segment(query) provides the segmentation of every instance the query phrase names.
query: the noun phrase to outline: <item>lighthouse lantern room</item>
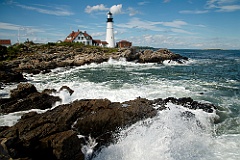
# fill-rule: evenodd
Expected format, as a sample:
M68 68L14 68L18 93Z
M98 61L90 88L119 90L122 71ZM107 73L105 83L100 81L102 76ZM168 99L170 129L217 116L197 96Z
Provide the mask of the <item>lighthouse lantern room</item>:
M109 10L107 17L107 23L106 36L106 40L108 44L107 47L112 48L116 47L115 46L114 34L113 27L113 21L112 14Z

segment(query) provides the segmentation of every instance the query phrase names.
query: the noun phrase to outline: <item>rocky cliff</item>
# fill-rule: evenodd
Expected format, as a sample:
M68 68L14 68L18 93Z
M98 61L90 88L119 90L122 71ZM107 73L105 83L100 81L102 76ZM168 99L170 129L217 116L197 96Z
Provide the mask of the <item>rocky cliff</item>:
M121 103L117 102L112 102L107 99L87 99L77 100L69 104L61 105L58 106L41 114L34 112L30 112L22 116L20 120L14 126L8 127L0 127L0 159L4 160L15 159L31 160L30 159L38 160L42 159L49 160L59 159L64 160L82 160L88 156L86 151L92 150L89 156L103 147L115 142L116 134L122 129L140 120L142 120L156 116L159 111L166 109L166 104L171 103L181 105L190 109L200 109L210 113L216 108L214 105L206 103L199 103L190 98L179 98L179 99L171 97L164 99L158 98L160 99L150 100L140 97L134 100L126 101ZM43 93L39 93L33 85L26 83L28 84L21 84L15 89L11 91L11 97L6 99L0 99L1 103L1 114L22 110L28 110L34 108L43 109L47 107L51 107L51 104L59 100L59 98L48 95L45 90ZM181 114L187 118L194 118L194 114L190 112L184 112ZM65 86L62 88L70 91L68 92L74 91ZM40 99L34 98L36 93Z
M2 61L0 64L1 71L0 74L0 81L5 83L10 82L17 82L25 80L22 75L23 72L37 74L41 72L43 73L50 72L50 70L59 67L75 66L79 66L92 63L101 63L107 61L111 58L116 59L124 58L128 61L133 61L139 63L161 63L165 60L169 60L176 61L180 63L184 60L188 59L178 54L173 53L169 50L165 49L160 49L156 51L149 50L141 51L137 51L133 48L129 49L112 49L96 47L76 46L78 47L70 46L63 46L51 45L49 46L23 46L19 51L19 55L16 59L9 61Z

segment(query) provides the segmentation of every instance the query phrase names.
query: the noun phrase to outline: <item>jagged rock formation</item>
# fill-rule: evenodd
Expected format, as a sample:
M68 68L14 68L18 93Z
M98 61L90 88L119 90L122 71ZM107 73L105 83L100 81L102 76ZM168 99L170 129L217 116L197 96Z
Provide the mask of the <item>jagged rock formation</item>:
M147 118L153 117L161 110L166 109L166 104L171 102L192 109L201 109L211 114L216 107L211 104L199 103L190 98L171 98L150 100L143 98L139 98L121 103L117 102L112 102L107 99L87 99L77 100L69 104L61 105L53 109L41 114L34 112L30 112L22 116L18 123L11 127L0 127L0 159L21 158L26 160L35 159L33 160L47 159L51 160L58 159L65 160L69 159L74 160L84 159L83 148L82 148L86 143L85 139L90 136L96 140L96 145L94 149L96 150L115 141L115 134L122 128L124 128L140 120ZM12 91L12 96L16 98L17 101L36 93L35 87L30 84L17 86L19 87ZM194 114L190 112L185 112L181 114L187 118L194 118ZM32 106L28 108L36 107L33 102L31 103L24 104L26 105ZM66 86L62 88L72 91L71 89ZM78 138L78 135L81 135L85 138ZM40 97L44 101L48 99ZM26 90L29 94L24 94ZM7 109L7 104L5 108Z
M100 63L108 61L111 58L115 59L126 58L127 61L134 61L140 63L161 63L165 60L172 60L181 63L183 59L187 61L187 58L173 53L166 49L161 49L157 51L148 50L142 51L137 52L135 48L127 49L119 49L110 53L107 49L101 48L94 48L80 47L82 48L75 47L59 46L39 47L38 48L24 46L26 47L21 50L20 56L15 60L9 61L5 61L1 62L0 66L1 70L0 75L0 82L17 82L25 80L22 75L23 72L37 74L41 72L44 73L50 72L50 70L58 67L79 66L92 63ZM11 74L11 76L8 75Z
M22 111L33 109L44 109L51 108L54 103L61 100L59 97L55 97L45 93L41 93L37 91L34 85L27 83L20 83L17 87L16 89L12 90L10 94L10 98L6 98L0 99L0 113L9 113L13 112Z

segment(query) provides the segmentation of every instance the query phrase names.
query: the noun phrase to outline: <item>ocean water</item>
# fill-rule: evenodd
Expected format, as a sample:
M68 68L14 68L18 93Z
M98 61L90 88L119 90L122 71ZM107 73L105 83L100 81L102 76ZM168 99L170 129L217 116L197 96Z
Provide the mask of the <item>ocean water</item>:
M54 94L62 98L62 103L69 103L77 99L90 98L107 98L112 101L117 101L121 102L141 97L151 99L173 97L191 97L195 100L202 102L209 102L219 106L220 110L213 113L206 113L201 110L197 110L193 111L174 104L168 103L169 110L160 111L156 117L138 122L128 128L124 129L116 136L118 140L115 144L103 148L93 156L95 160L110 160L114 159L123 160L144 160L151 159L188 160L193 159L210 160L232 160L239 159L240 155L240 50L171 50L174 52L190 58L186 63L182 64L166 61L162 64L139 64L132 62L127 62L123 59L118 61L110 59L109 61L101 64L93 64L72 68L60 68L54 69L51 73L34 75L26 74L25 77L41 91L47 88L59 90L64 85L68 86L74 90L74 93L70 96L68 92L64 91ZM23 111L6 115L0 115L0 125L14 125L23 113ZM10 90L16 87L16 84L4 86L4 90L0 90L1 97L8 97ZM195 114L195 118L187 119L180 115L185 111L189 111ZM38 112L45 112L40 110L34 110ZM57 103L54 107L61 103Z

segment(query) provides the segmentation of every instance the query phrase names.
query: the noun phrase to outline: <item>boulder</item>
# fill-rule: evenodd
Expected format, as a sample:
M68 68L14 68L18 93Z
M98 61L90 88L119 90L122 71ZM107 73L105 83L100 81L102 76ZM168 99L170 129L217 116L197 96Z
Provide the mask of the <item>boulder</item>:
M51 108L57 101L61 101L62 100L58 97L52 96L44 92L43 93L39 93L36 89L35 86L29 83L20 83L17 87L16 89L11 90L10 98L4 98L0 99L1 104L0 105L0 113L8 113L20 111L24 111L32 109L44 109Z
M19 82L23 82L26 81L26 80L22 74L22 73L14 71L11 69L5 69L7 70L1 69L0 72L0 82L5 83Z
M182 57L182 56L178 54L174 54L174 53L167 49L160 49L156 51L149 50L145 50L142 54L140 54L138 61L138 62L143 63L161 63L165 60L172 60L177 62L182 63L181 59L187 60L187 58L186 57Z
M98 145L96 148L109 144L109 142L113 141L113 133L120 128L127 126L139 120L146 118L155 116L157 112L151 105L151 102L145 99L137 99L132 101L124 102L125 105L117 102L112 102L106 99L94 99L90 100L79 100L69 104L61 105L52 110L50 110L42 114L38 114L34 112L27 113L20 119L18 123L11 127L4 129L0 134L0 138L1 140L5 139L5 142L8 152L7 156L14 158L28 157L34 159L83 159L84 156L81 150L81 145L85 144L84 139L79 139L77 135L80 134L87 137L90 135L97 140Z
M33 85L29 83L22 83L18 84L17 88L10 91L10 97L14 99L15 98L20 98L18 99L24 98L28 95L32 93L38 92L37 91L37 90L34 85Z
M209 112L216 107L212 105L196 102L190 98L176 98L170 97L165 99L160 99L150 100L143 98L139 98L121 103L117 102L112 102L107 99L89 99L77 100L69 104L61 105L53 109L41 114L34 112L30 112L22 116L18 123L11 127L2 127L0 134L0 155L6 157L6 159L14 158L37 159L52 159L50 160L59 159L83 160L89 146L93 141L92 148L95 151L104 146L108 145L116 140L114 135L121 129L126 127L136 122L147 118L154 117L157 113L156 106L160 110L166 109L163 106L170 102L176 104L178 104L191 109L202 109L205 111ZM181 114L188 120L194 119L195 115L188 111ZM86 142L87 136L88 138L90 142ZM82 138L77 138L80 134Z

